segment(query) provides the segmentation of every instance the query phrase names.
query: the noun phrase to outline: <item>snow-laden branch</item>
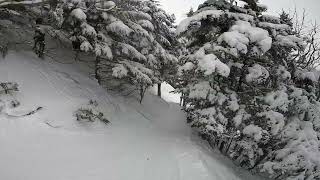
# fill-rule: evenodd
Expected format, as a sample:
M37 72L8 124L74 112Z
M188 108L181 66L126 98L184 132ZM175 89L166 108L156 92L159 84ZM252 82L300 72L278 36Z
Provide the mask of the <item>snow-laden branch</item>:
M103 8L97 7L95 8L99 11L105 12L109 12L110 11L116 7L115 3L113 6L112 4L112 6L108 8Z
M93 4L89 7L85 8L81 7L79 8L81 9L85 12L86 12L90 9L94 9L94 8L99 11L102 12L108 12L112 10L116 7L116 4L112 1L107 1L105 5L104 6L103 8L100 4L101 7L99 7L99 4Z
M21 5L19 4L24 5L36 5L48 2L50 0L26 0L22 1L8 0L0 0L0 7L8 5Z

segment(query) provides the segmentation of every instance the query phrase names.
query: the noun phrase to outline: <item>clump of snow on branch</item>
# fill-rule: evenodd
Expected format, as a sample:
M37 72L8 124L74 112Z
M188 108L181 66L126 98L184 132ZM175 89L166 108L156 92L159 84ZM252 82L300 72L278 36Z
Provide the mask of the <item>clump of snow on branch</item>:
M182 75L182 73L188 71L192 70L195 66L192 62L186 62L186 63L178 68L178 74Z
M231 28L229 32L226 32L221 35L218 40L219 43L224 42L226 42L230 47L235 48L240 52L246 54L248 51L247 45L248 47L249 43L253 43L257 45L258 50L260 50L262 54L263 53L267 52L271 47L272 41L271 37L269 37L269 33L265 30L260 28L251 26L250 22L244 21L237 21Z
M205 10L207 11L203 11L193 16L182 21L177 28L176 31L177 34L180 34L186 31L191 23L198 22L203 19L208 18L206 17L211 16L213 18L219 18L223 13L223 11L219 10Z
M114 22L113 22L106 27L107 30L115 33L119 33L123 35L128 36L134 31L126 25L121 21L116 21Z
M248 68L249 74L246 75L246 81L249 82L254 82L261 83L265 81L269 76L269 73L267 69L266 69L262 66L258 64L256 64L253 66Z
M82 42L82 43L80 47L81 50L87 52L91 51L92 49L93 51L93 48L91 44L87 41L86 41Z
M229 75L230 71L229 67L225 64L220 61L214 54L207 54L209 55L205 55L205 56L198 60L198 64L199 70L204 71L205 76L206 75L210 75L215 72L221 75L226 77Z
M254 138L255 141L259 142L262 138L262 132L263 134L262 130L263 131L261 127L251 124L251 125L246 126L243 130L243 134L248 135L250 137Z
M82 9L78 8L77 8L73 10L72 10L70 14L70 16L75 18L76 19L81 21L85 21L87 19L87 15L84 13Z
M121 64L117 64L113 69L112 67L112 72L113 70L112 76L113 76L117 78L122 78L127 76L128 74L128 70L124 67L125 66Z

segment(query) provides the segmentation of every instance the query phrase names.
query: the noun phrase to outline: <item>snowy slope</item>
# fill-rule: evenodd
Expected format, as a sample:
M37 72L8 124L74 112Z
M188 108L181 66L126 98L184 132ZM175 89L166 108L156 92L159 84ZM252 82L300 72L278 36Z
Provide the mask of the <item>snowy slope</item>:
M21 118L10 117L1 112L0 119L0 180L142 180L242 180L258 179L240 171L227 160L211 151L207 144L199 140L185 123L185 116L177 105L170 104L150 94L145 98L141 106L134 97L120 97L107 92L98 86L96 82L83 73L76 70L74 65L58 64L47 59L44 61L37 58L31 53L21 52L17 54L10 53L5 59L0 59L0 81L13 81L19 83L20 92L10 97L20 100L21 106L17 109L4 109L3 111L10 114L17 114L31 110L39 106L44 107L41 111L31 116ZM88 123L76 121L73 112L91 99L97 100L101 108L111 122L108 126L100 122Z

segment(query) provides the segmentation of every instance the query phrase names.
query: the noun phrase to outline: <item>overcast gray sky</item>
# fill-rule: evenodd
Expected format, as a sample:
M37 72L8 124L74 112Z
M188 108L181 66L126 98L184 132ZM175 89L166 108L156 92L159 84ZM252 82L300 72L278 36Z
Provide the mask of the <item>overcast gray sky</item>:
M261 3L266 5L269 7L268 14L273 14L281 12L282 9L289 9L293 10L296 7L300 12L304 9L306 9L309 21L310 20L316 20L320 23L320 0L260 0ZM178 22L182 20L187 16L185 14L189 11L192 6L196 10L199 4L204 2L206 0L159 0L162 4L164 9L171 14L175 14L177 18L177 22Z

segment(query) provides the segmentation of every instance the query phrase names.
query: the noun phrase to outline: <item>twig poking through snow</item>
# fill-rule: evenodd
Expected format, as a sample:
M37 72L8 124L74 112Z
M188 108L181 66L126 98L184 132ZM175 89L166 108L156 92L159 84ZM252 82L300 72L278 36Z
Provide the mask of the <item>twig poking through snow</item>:
M53 128L61 128L63 126L55 126L49 123L50 122L45 122L45 124L47 124L49 126Z

